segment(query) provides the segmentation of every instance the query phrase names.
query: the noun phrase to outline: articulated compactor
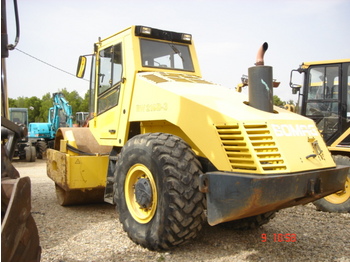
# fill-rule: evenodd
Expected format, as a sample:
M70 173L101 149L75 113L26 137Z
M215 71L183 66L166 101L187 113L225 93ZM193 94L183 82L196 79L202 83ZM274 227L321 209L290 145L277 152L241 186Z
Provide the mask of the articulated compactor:
M95 43L90 76L91 117L88 128L60 128L56 134L54 149L48 149L47 173L55 183L58 202L63 205L105 201L116 205L119 219L128 235L136 243L151 250L162 250L183 244L196 237L205 222L214 225L222 223L231 224L237 227L256 227L268 222L277 210L310 202L341 190L345 183L348 167L336 166L317 128L312 120L273 106L272 81L272 67L264 65L263 56L268 46L265 42L258 51L256 65L248 69L250 88L248 96L205 80L201 75L191 34L167 31L143 26L133 26ZM88 57L80 56L77 71L77 77L83 77Z

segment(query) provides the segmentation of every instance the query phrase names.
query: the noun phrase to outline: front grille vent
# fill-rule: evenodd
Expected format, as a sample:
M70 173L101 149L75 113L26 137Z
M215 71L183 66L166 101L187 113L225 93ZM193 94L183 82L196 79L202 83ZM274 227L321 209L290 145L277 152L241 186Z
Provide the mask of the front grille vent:
M216 128L221 141L231 166L232 170L242 170L260 172L267 172L281 170L286 170L286 166L273 138L266 124L244 124L242 129L237 123L232 125L217 125Z

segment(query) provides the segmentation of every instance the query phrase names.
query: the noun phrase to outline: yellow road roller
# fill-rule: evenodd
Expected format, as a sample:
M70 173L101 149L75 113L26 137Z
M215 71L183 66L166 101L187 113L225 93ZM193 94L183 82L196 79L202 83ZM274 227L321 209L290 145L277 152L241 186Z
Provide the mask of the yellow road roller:
M169 31L143 26L132 26L107 38L98 40L94 45L94 54L79 57L77 77L83 77L87 65L91 60L90 83L90 118L88 128L61 128L56 135L54 149L48 150L47 174L55 183L59 203L63 205L104 201L115 205L124 229L134 242L151 250L164 250L183 244L196 237L205 222L214 225L223 223L242 228L259 226L269 221L277 210L310 202L341 190L346 179L348 167L336 166L313 120L273 106L272 67L264 65L263 56L269 45L265 43L259 48L256 64L249 68L250 91L248 96L206 80L202 78L191 34Z

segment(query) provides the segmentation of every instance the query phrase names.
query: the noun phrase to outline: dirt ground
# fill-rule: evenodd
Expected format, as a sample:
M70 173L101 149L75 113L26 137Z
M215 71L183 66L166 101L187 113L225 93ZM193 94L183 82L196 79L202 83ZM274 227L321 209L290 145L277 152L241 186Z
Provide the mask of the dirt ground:
M54 184L46 175L46 160L38 160L33 163L14 161L14 165L22 176L30 176L32 185L32 213L38 227L42 249L42 261L68 262L87 261L212 261L350 261L350 214L334 214L316 211L315 207L311 204L291 208L279 211L274 219L259 229L243 231L228 229L218 226L213 227L206 225L202 230L199 236L189 244L164 252L152 252L133 243L127 236L118 220L118 216L114 206L107 204L100 204L66 207L58 205L56 199Z

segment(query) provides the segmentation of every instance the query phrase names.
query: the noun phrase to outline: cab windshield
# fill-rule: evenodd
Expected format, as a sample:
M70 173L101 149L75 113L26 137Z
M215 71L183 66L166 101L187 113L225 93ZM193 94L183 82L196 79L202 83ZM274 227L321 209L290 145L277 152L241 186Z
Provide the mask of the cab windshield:
M191 56L187 45L175 43L157 41L145 39L140 39L141 50L142 64L143 67L161 68L166 69L189 71L194 71L194 69Z

